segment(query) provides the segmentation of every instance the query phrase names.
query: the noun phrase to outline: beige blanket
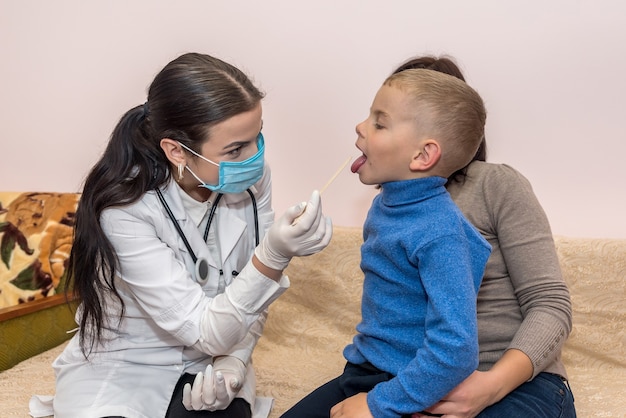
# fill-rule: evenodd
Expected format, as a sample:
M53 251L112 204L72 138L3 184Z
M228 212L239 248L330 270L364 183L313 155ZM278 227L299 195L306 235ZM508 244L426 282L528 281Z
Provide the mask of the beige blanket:
M258 376L258 395L274 397L275 401L271 417L279 417L282 412L316 387L341 373L344 363L341 353L343 348L351 339L360 316L359 309L362 276L359 267L360 228L336 228L330 247L318 255L293 260L288 272L292 286L271 308L266 328L253 357ZM626 240L601 240L557 237L557 246L565 277L570 287L574 308L574 328L563 355L569 373L579 418L598 417L626 417L626 329ZM0 374L0 417L28 417L28 400L32 394L54 394L54 381L50 363L61 350L61 346L23 362Z

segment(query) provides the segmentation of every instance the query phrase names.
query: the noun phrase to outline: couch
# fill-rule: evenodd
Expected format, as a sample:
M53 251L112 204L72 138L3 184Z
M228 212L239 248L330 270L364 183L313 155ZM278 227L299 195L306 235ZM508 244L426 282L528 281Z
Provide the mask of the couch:
M75 327L73 317L64 294L65 274L70 249L72 244L74 219L79 194L72 193L29 192L24 193L0 191L0 372L46 349L53 348L69 338L67 330Z
M360 228L335 226L334 235L330 245L318 255L294 259L287 270L292 283L291 288L272 305L266 327L253 356L258 382L258 395L275 399L270 417L274 418L310 391L341 372L344 362L340 352L351 339L360 316L359 309L362 277L359 267L359 247L362 241ZM571 291L573 306L573 331L565 347L563 357L568 370L579 417L626 417L626 328L626 240L558 237L555 240L564 275ZM50 364L67 343L62 342L51 348L42 345L39 352L0 373L0 417L28 417L28 404L32 394L50 395L54 393L54 377ZM67 306L58 307L66 314ZM29 328L24 328L23 333L29 334ZM7 336L3 333L1 337L4 343Z

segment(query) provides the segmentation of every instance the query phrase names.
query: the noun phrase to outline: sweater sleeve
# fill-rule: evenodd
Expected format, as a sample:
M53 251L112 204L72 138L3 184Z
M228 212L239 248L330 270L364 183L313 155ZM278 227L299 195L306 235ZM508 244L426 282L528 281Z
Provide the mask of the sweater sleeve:
M559 263L550 226L546 215L526 178L509 166L499 165L499 169L485 179L484 194L490 200L486 203L492 210L492 221L495 226L501 252L510 276L513 288L520 305L523 321L508 348L521 350L531 359L534 369L532 379L557 357L571 330L571 305L569 291L562 277Z

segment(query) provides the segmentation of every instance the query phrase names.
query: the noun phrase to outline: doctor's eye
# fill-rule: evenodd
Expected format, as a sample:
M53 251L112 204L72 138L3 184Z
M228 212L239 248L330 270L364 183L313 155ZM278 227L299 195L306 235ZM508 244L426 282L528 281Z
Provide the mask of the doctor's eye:
M237 147L232 149L227 152L227 155L231 158L236 158L240 156L243 148L243 146L239 146Z

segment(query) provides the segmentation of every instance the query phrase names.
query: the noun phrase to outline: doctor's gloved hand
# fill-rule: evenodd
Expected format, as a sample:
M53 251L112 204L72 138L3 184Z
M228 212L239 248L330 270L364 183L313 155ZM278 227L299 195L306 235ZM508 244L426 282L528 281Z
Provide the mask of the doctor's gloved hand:
M204 374L201 372L197 374L192 386L188 382L183 389L183 404L186 409L190 411L207 410L211 411L220 410L227 408L236 396L243 385L246 373L246 365L238 358L231 356L223 356L215 358L213 365L208 365Z
M275 270L285 270L293 256L305 256L317 253L328 245L332 236L332 224L330 219L323 215L320 194L316 189L312 194L308 202L304 202L287 209L283 215L270 227L261 243L255 250L255 254L259 261L268 267Z

